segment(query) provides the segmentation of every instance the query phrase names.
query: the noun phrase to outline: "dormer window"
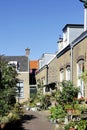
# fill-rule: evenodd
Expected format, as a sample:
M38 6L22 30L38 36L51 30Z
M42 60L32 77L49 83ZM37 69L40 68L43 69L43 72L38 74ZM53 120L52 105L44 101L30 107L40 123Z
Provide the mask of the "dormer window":
M19 71L20 69L20 63L17 61L9 61L9 63L8 64L12 66L17 70L15 71Z

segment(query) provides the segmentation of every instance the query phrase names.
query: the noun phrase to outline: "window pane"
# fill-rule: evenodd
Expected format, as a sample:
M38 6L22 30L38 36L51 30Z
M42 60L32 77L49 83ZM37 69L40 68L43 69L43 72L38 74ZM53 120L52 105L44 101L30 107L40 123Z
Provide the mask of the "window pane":
M83 80L78 77L84 72L84 60L80 60L77 65L77 74L78 82L77 83L80 89L79 97L84 96L84 87Z
M64 72L63 68L60 72L60 81L61 83L64 79Z
M67 67L66 70L66 80L70 80L70 67Z
M18 94L18 98L23 98L24 94L24 85L23 81L19 81L17 84L17 91L16 91Z

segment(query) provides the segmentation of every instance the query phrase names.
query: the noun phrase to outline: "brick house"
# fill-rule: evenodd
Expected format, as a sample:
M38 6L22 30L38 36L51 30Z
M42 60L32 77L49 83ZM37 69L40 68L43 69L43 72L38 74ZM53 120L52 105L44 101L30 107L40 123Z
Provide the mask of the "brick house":
M87 31L84 31L84 26L83 25L77 25L77 24L69 24L65 26L63 30L64 32L63 32L63 38L59 38L58 45L59 47L58 47L59 49L58 52L56 53L56 56L54 56L55 57L48 62L49 63L43 66L41 69L38 70L38 76L37 76L37 73L36 76L37 76L37 79L43 79L43 77L45 77L45 81L47 80L47 87L49 84L50 88L51 88L51 86L53 86L54 85L55 87L60 87L58 85L59 82L62 82L63 80L71 80L75 86L79 87L80 88L81 93L78 94L78 97L84 96L87 97L87 88L84 87L84 84L83 81L81 79L79 79L79 75L81 75L81 73L84 71L84 69L86 69L87 68L87 61L86 61L86 57L87 57L86 51L87 52L87 45L86 45L86 42L87 42ZM73 39L70 40L70 38L72 38L72 35L73 35ZM77 36L76 36L76 31L77 31ZM70 40L70 42L66 43L68 41ZM75 31L75 35L73 31ZM70 31L70 32L67 32L67 31ZM67 34L69 37L67 37ZM77 37L74 37L74 35ZM65 36L68 38L65 38ZM67 40L64 40L64 38ZM66 35L64 33L66 33ZM49 89L51 91L51 89ZM80 30L79 30L80 27ZM67 30L67 31L64 31Z
M37 71L36 72L36 77L37 87L38 85L43 86L43 94L45 94L46 90L45 91L47 84L48 86L48 64L55 56L55 54L52 54L47 53L43 54L41 58L39 60L39 67Z
M84 31L78 38L77 36L77 40L76 38L72 43L72 62L71 60L72 64L72 79L74 84L78 86L79 86L79 87L81 91L81 93L79 93L79 97L82 96L84 97L84 95L87 99L87 86L86 89L83 82L80 78L79 80L79 76L85 71L83 70L87 70L87 31Z

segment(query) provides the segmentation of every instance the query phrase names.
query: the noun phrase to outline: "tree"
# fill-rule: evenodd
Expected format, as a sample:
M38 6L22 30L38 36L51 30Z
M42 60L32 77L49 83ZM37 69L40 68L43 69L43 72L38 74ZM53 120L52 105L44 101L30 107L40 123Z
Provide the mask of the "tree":
M17 73L15 67L12 66L8 64L5 60L4 56L0 56L0 115L2 115L2 116L6 114L8 111L9 113L9 111L16 102L16 97L15 99L16 93L16 85L18 80L17 77Z

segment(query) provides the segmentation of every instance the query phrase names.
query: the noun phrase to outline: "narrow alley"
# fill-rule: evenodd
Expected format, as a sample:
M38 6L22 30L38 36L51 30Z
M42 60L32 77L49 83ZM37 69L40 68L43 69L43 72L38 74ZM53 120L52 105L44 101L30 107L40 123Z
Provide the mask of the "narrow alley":
M13 124L9 124L3 129L6 130L11 130L9 129L14 130L55 130L55 125L50 123L46 116L43 112L37 112L27 111L24 115L21 121L17 122Z

